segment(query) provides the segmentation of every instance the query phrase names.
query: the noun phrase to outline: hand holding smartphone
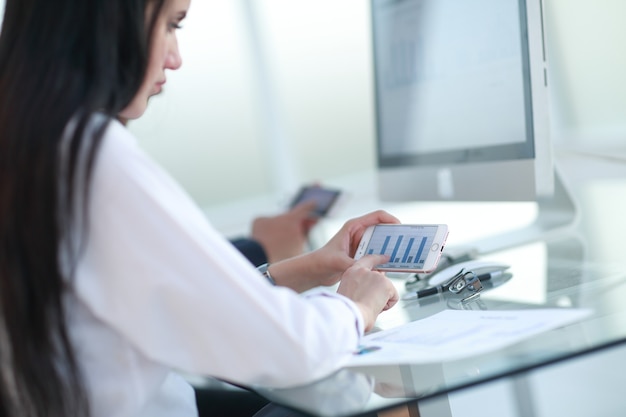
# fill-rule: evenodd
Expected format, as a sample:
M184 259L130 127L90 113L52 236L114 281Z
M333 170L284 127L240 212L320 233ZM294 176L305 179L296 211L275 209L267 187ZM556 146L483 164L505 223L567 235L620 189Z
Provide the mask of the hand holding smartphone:
M389 262L376 266L377 270L385 271L427 273L433 271L438 263L448 235L448 226L444 224L378 224L367 228L360 242L355 255L356 260L368 254L383 254L391 256Z
M303 186L291 202L289 207L291 208L305 201L316 201L316 207L312 213L313 216L318 217L324 217L328 215L333 207L337 202L341 194L341 191L336 189L327 188L315 185L311 185L307 186Z

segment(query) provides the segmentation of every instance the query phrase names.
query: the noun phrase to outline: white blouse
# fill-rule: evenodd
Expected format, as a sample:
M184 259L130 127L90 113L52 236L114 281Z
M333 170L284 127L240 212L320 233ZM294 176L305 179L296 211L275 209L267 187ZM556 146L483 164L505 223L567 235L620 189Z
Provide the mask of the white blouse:
M119 122L112 122L105 133L93 174L89 210L89 225L86 247L80 258L67 300L70 332L87 384L94 417L167 416L197 416L192 388L176 371L212 376L239 384L281 387L303 384L322 377L338 369L354 351L363 332L362 316L352 301L335 293L314 292L302 296L289 289L271 286L245 258L209 224L203 214L177 183L139 148L134 137Z

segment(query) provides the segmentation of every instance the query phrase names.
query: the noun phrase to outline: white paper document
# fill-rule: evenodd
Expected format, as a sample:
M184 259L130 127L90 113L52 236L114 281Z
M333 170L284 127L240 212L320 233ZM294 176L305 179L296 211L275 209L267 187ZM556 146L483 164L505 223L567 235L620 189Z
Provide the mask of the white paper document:
M591 315L592 311L588 309L534 309L528 310L479 311L471 310L445 310L429 317L386 330L367 335L363 338L361 351L354 354L348 366L357 366L408 363L427 363L453 360L480 354L499 349L540 333L573 323Z

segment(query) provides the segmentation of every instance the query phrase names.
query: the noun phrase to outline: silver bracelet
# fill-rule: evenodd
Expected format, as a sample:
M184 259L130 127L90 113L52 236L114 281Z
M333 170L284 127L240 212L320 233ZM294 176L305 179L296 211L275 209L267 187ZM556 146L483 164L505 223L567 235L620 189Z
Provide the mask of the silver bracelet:
M258 271L273 285L275 286L276 284L275 280L273 278L270 273L268 267L269 269L270 264L268 262L257 267Z

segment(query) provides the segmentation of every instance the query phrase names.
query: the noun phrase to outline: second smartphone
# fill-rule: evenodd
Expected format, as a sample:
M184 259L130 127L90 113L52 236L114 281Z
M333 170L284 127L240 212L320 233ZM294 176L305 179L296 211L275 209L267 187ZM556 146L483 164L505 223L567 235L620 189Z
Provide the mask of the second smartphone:
M356 260L368 254L384 254L390 256L390 261L384 264L377 265L375 269L385 271L429 273L435 269L439 261L448 236L448 226L444 224L379 224L367 228L354 255Z
M323 187L315 185L311 185L307 186L303 186L299 191L290 204L290 209L299 204L306 201L315 201L316 206L312 213L313 216L320 217L324 217L328 215L337 202L341 194L341 190Z

